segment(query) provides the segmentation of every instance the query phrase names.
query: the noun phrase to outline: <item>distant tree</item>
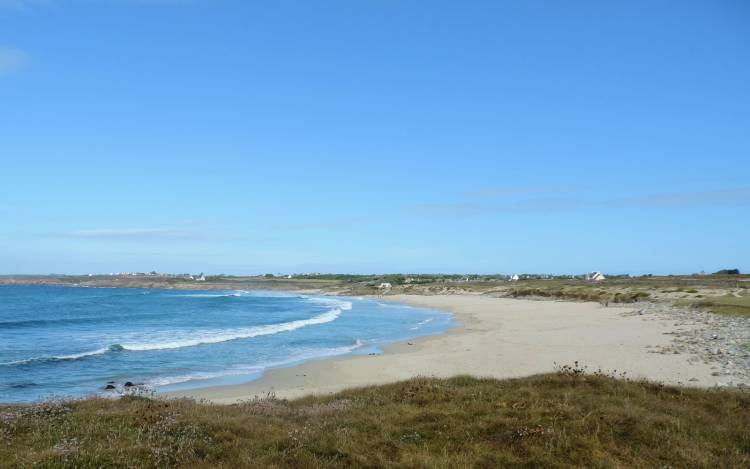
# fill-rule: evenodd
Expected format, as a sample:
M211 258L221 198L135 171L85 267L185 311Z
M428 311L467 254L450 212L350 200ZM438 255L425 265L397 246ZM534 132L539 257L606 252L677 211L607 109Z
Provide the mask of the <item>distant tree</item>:
M740 273L739 269L734 268L736 269L723 269L718 271L713 275L739 275Z
M268 273L263 276L266 278L274 278L274 274L270 273Z

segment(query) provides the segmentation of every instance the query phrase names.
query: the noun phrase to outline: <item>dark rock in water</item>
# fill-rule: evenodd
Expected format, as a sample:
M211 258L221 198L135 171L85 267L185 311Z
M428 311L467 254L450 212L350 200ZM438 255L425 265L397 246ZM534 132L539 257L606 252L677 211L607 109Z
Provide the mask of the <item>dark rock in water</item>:
M129 381L128 381L124 383L124 387L130 387L135 386L135 384Z
M107 384L115 384L115 381L108 381Z
M104 389L107 390L112 390L116 389L116 386L113 384L107 384Z

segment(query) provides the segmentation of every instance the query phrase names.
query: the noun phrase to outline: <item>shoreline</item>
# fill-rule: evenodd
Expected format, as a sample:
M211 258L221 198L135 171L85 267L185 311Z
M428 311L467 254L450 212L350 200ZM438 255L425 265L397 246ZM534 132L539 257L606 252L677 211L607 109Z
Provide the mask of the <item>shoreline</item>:
M442 334L422 337L385 346L381 355L348 355L314 360L289 367L267 369L258 379L242 384L234 384L158 393L160 398L191 398L219 404L227 404L272 395L279 398L292 399L309 395L331 394L349 388L390 383L418 376L448 377L462 375L503 379L521 377L554 371L555 366L580 364L592 371L600 370L635 379L642 378L667 384L707 387L724 385L726 378L716 376L711 365L695 356L679 353L665 354L654 351L669 346L672 335L692 326L654 314L637 314L638 306L603 306L593 303L523 300L464 294L460 295L388 295L378 300L447 311L458 324Z

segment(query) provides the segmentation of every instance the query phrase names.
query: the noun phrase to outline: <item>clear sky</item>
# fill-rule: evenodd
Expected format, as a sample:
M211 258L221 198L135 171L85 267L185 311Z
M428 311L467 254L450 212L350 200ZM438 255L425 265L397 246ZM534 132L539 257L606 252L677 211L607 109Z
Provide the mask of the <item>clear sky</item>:
M226 273L299 272L536 272L685 273L731 268L750 270L750 7L749 1L559 1L273 0L0 0L0 273L77 273L144 270Z

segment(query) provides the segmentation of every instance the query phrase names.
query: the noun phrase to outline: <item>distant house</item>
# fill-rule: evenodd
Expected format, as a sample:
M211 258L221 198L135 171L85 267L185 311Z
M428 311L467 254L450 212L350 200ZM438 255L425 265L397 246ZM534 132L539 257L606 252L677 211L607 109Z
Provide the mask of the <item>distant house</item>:
M593 281L602 281L606 279L606 278L602 273L597 271L598 272L593 272L589 274L587 274L587 279Z
M517 274L513 274L515 275L511 276L509 280L512 281L519 281L519 276Z
M384 282L380 284L378 288L381 289L387 290L392 288L392 287L391 283L387 282Z

